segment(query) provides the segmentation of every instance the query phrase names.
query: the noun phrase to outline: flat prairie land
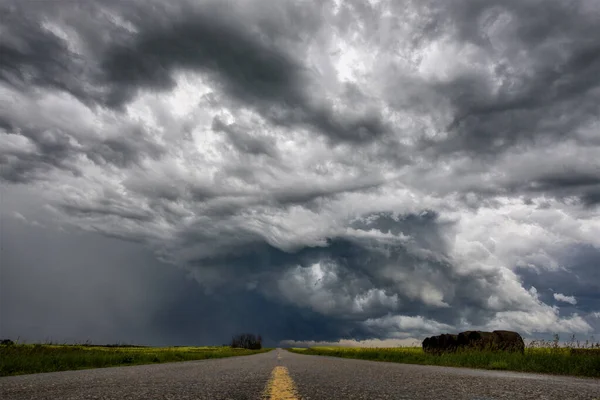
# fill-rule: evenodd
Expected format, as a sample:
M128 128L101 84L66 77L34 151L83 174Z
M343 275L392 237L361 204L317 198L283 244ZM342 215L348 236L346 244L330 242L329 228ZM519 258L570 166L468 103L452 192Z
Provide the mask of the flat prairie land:
M209 359L236 356L251 355L269 351L272 349L252 350L233 348L227 346L213 347L152 347L111 345L107 346L87 345L24 344L0 345L0 376L5 376L94 368L160 363Z
M301 354L328 356L400 363L499 370L553 374L600 378L600 348L575 349L562 347L534 347L526 348L524 354L503 352L477 351L463 351L438 355L427 354L419 347L378 348L338 347L312 347L310 348L293 348L287 350Z

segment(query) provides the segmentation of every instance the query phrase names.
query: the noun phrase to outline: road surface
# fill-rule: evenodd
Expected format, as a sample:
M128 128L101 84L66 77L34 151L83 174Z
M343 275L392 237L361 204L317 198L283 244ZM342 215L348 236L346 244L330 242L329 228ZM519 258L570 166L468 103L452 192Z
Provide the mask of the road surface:
M446 400L547 399L600 399L600 380L530 374L376 362L295 354L282 350L257 355L222 359L50 373L0 378L0 399L5 400L28 399L60 399L69 400L92 399L265 399L304 399L309 400L332 399L442 399Z

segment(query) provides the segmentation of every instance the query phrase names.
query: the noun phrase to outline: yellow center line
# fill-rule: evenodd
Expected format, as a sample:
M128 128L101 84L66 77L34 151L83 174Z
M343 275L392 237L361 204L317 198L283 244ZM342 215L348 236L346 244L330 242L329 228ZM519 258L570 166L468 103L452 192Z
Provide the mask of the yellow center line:
M288 372L287 368L282 366L276 366L271 374L271 378L266 387L265 392L266 399L275 400L298 400L297 390L293 381Z

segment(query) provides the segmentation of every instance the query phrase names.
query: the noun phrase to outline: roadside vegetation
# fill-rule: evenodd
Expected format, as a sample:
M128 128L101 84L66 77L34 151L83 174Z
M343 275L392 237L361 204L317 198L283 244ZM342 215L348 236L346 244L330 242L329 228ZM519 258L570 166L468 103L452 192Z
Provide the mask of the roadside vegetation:
M556 335L554 341L532 341L526 348L524 354L516 353L466 350L438 355L426 354L421 347L372 348L323 347L301 348L295 348L287 349L293 352L302 354L319 355L370 360L414 364L472 368L566 375L600 378L600 343L590 342L576 342L573 337L569 343L559 344L559 339Z
M88 344L69 345L65 344L22 344L6 342L0 345L0 376L5 376L70 370L172 362L198 360L257 354L269 351L272 349L257 349L233 348L229 346L211 347L150 347L126 345L107 345L103 346Z

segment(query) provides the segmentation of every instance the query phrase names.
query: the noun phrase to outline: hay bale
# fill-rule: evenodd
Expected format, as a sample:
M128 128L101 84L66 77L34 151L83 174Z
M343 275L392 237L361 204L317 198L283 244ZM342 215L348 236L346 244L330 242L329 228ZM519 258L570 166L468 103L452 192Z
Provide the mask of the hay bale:
M424 340L422 345L424 352L432 354L439 354L456 351L458 346L457 335L453 334L442 334L436 336L428 337Z
M426 353L435 354L440 354L454 352L460 349L481 351L485 350L498 351L507 351L524 353L524 342L521 336L517 332L501 330L491 332L479 331L468 331L462 332L457 335L451 334L444 334L425 338L423 342L423 349Z
M524 354L525 345L523 340L519 333L512 331L500 330L496 330L492 332L494 336L494 350L506 351L513 352L519 352Z

